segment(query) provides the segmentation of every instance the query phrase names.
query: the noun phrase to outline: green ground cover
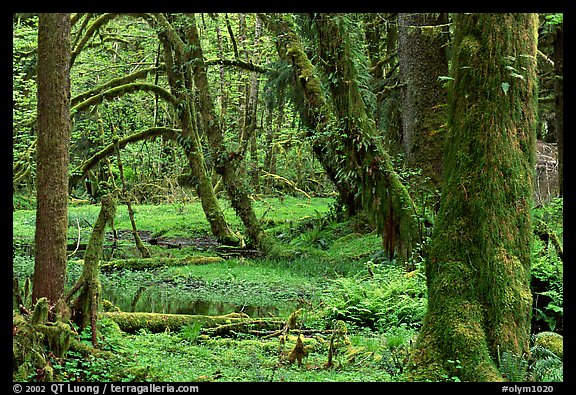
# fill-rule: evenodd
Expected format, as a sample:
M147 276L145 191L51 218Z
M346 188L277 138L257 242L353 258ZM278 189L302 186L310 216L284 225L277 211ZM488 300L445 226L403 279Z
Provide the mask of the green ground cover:
M108 268L100 273L104 298L123 311L220 315L240 311L253 318L274 316L286 321L295 310L299 313L294 330L287 336L239 331L227 336L214 336L200 326L189 325L178 331L155 333L142 329L135 333L122 333L113 321L103 318L98 324L100 346L112 354L86 359L72 352L64 359L53 359L56 377L62 381L321 381L403 381L408 353L416 338L426 307L426 287L421 262L409 267L381 258L381 239L359 217L344 221L334 220L332 198L255 200L255 206L267 232L279 245L266 257L234 255L222 257L216 248L201 248L195 243L179 248L151 245L152 259L174 262L200 256L215 259L204 264L152 265L148 267ZM209 235L209 227L198 204L134 206L138 228L158 237L175 237L191 239ZM32 277L34 262L31 246L34 236L34 210L18 210L13 213L14 245L13 272L21 280ZM87 241L99 207L95 205L70 205L69 242L73 246L77 242L79 226L81 243ZM534 248L536 266L541 279L561 285L561 276L550 268L562 265L553 253L537 242ZM123 237L116 249L124 251L104 259L136 259L138 255L131 237ZM68 265L69 287L77 280L82 268L81 251L70 258ZM117 229L129 235L130 223L124 206L119 206L115 224ZM301 364L289 362L299 334L303 336L304 351ZM536 211L536 216L559 224L558 208ZM227 217L235 229L241 229L240 223L228 206ZM543 307L540 313L553 325L559 321ZM79 335L88 343L91 335L89 330ZM556 294L553 306L561 305Z

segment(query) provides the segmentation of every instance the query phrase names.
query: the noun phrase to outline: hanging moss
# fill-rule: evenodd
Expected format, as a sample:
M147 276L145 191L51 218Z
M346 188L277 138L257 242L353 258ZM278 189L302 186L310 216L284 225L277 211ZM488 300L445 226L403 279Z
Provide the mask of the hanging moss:
M29 381L30 377L35 375L37 381L51 381L53 377L53 370L48 360L48 352L61 359L70 348L72 339L75 333L69 324L59 321L52 322L48 321L48 298L39 298L31 315L27 317L17 313L13 312L13 381Z
M46 357L44 354L44 334L36 329L25 317L19 314L13 313L13 336L12 340L13 354L13 381L28 381L30 376L44 369L48 366ZM47 372L46 378L51 381L53 372L49 367L45 372Z
M323 61L319 62L325 74L334 76L333 80L327 83L331 95L327 95L319 73L308 57L300 39L289 22L284 17L270 17L263 14L262 18L276 34L278 53L291 64L305 100L305 104L301 111L302 118L307 120L315 152L341 194L341 200L351 207L365 209L370 215L382 236L384 247L389 254L397 253L400 260L408 257L415 242L416 229L412 203L409 195L392 166L389 155L377 144L375 123L367 115L365 102L357 81L357 74L345 25L340 16L323 15L315 21L321 35L319 51Z
M47 322L48 318L48 314L49 306L47 298L44 297L37 300L32 314L31 321L31 325L38 325Z

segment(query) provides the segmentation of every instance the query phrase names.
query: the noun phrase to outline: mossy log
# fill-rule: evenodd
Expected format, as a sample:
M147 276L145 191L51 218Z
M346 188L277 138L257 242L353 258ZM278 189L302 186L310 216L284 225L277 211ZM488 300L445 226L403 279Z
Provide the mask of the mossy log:
M556 250L557 255L561 261L563 258L563 247L561 242L557 234L553 231L550 228L544 221L540 220L535 220L534 232L536 236L545 243L546 249L550 241Z
M141 329L156 333L168 330L173 331L177 331L186 325L199 324L203 329L214 328L213 333L221 335L227 333L231 330L239 330L243 327L247 328L272 329L280 328L284 325L284 321L280 319L270 318L251 318L247 315L242 313L233 313L219 316L197 315L171 314L136 312L132 313L122 312L105 312L100 315L116 322L121 330L128 333L133 333Z

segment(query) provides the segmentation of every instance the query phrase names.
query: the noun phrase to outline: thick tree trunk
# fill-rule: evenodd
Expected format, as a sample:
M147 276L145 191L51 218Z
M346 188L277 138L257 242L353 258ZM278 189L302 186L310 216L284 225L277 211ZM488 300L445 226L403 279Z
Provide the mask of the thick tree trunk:
M36 174L37 208L35 242L35 265L33 286L32 303L43 297L47 298L49 304L54 305L62 298L66 276L68 210L68 176L70 120L70 81L69 76L70 54L70 15L66 13L53 14L49 13L42 13L39 18L38 37L38 67L37 76L38 110L37 120L38 124Z
M449 93L449 132L447 136L442 200L426 268L428 291L428 311L412 357L414 367L413 378L439 380L446 377L458 376L465 381L502 381L503 377L498 365L498 356L504 353L517 358L528 356L532 300L530 288L530 273L532 184L534 168L536 125L536 53L538 20L536 14L457 14L455 20L452 66L454 80Z
M446 134L446 90L442 87L443 81L438 78L448 76L448 62L446 56L447 32L445 27L447 19L445 14L401 13L398 19L399 38L398 57L400 65L401 81L406 84L402 92L403 100L402 110L403 142L407 165L422 169L422 175L429 178L431 187L439 188L441 179L443 142Z

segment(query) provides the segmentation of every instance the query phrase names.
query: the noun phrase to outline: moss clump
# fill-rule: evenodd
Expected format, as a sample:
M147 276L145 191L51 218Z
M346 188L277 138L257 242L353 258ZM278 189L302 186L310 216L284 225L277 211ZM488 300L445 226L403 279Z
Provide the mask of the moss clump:
M535 345L543 347L552 352L556 355L561 359L563 359L563 336L559 334L552 332L542 332L537 334L534 341Z
M61 321L51 322L47 321L48 311L48 302L46 298L39 298L30 317L24 316L15 312L13 314L13 381L29 381L31 377L38 381L53 381L53 371L47 359L48 352L59 358L63 358L70 346L75 332L69 325Z

